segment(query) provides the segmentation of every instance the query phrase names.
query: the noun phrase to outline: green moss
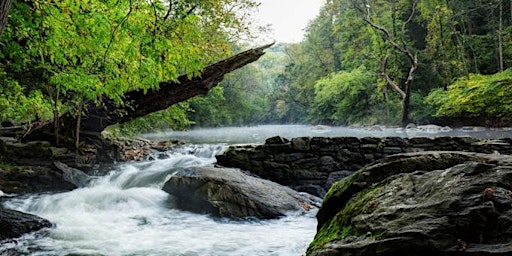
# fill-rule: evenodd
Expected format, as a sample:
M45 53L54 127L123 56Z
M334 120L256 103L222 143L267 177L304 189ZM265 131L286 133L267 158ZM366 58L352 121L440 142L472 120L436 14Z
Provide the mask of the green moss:
M370 202L374 200L377 194L381 191L380 187L371 187L355 195L329 222L322 226L309 246L308 251L308 255L313 250L323 247L326 244L333 241L344 239L349 236L360 236L366 233L369 230L357 230L352 224L352 218L362 213L371 211L374 206ZM340 181L328 191L332 194L335 193L341 193L335 189L345 190L351 183L349 179L346 182Z
M343 194L354 181L357 180L358 176L358 172L355 173L349 176L334 183L324 197L324 202L329 200L330 198L339 196L339 195Z

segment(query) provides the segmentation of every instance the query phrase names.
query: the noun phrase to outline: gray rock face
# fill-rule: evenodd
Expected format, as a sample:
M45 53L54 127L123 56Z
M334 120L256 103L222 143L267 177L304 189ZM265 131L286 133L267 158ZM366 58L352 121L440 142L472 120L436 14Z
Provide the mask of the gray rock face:
M29 214L13 210L0 208L0 241L11 238L16 238L21 236L26 233L37 231L44 228L53 226L48 220Z
M267 219L283 216L290 212L306 212L315 209L321 200L313 196L298 192L273 182L244 174L239 169L204 167L196 167L181 170L174 174L164 186L163 190L174 196L178 208L200 213L206 213L221 217L239 218L252 217Z
M397 155L364 168L352 175L334 184L328 193L317 216L319 220L318 231L308 250L308 255L457 255L512 255L512 156L502 156L455 152L427 152L421 153Z

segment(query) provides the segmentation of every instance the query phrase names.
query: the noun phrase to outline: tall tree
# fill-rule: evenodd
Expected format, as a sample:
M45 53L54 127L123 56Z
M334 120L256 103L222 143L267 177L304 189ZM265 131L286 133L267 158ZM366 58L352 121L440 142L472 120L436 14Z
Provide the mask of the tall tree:
M399 94L402 100L402 110L401 123L404 128L409 122L410 100L415 72L418 67L418 58L406 41L406 32L407 27L412 21L415 16L417 1L413 0L411 10L409 16L403 21L400 35L398 41L390 31L383 26L376 23L373 18L372 10L372 3L368 0L365 5L366 15L364 19L369 25L383 34L386 41L390 44L392 48L405 56L409 63L410 67L405 80L405 89L402 89L399 83L400 79L394 79L389 75L388 70L389 59L390 57L389 51L386 51L386 54L381 64L381 70L380 74L393 91ZM396 8L392 8L392 12L396 12Z

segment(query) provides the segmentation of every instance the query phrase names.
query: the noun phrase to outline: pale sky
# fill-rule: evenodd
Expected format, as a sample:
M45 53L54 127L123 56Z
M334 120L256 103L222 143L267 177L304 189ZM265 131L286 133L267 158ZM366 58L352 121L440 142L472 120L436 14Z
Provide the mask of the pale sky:
M310 20L315 18L318 14L320 9L324 4L326 0L258 0L262 3L259 7L259 12L254 14L256 21L261 25L272 24L273 35L268 36L278 42L295 43L299 42L303 39L304 31Z

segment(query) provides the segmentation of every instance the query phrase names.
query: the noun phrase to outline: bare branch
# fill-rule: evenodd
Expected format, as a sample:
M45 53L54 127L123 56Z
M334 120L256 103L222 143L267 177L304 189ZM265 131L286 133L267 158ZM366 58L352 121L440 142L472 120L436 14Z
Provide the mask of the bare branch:
M8 18L10 9L11 7L12 0L3 0L3 1L0 5L0 37L2 34L3 29L7 23Z
M397 85L393 79L391 79L387 73L387 68L389 57L389 51L387 51L386 54L384 61L381 64L381 71L380 75L382 76L392 89L394 91L398 93L403 100L406 96L406 93Z
M371 26L376 29L382 32L385 36L387 41L397 50L405 54L409 59L411 63L414 63L414 55L407 47L404 36L406 27L412 20L415 14L416 6L416 1L413 1L413 4L411 14L402 26L402 32L401 41L403 45L403 46L399 45L393 38L390 32L385 28L376 24L372 19L370 9L368 4L367 7L367 17L363 19L366 22Z
M407 20L402 24L402 28L401 39L404 51L404 52L410 60L411 64L415 62L415 57L409 49L406 44L405 37L406 28L407 26L412 20L415 15L416 10L417 0L413 1L411 13Z
M169 1L169 7L167 11L167 12L163 18L164 21L168 19L173 9L173 2L171 1Z

